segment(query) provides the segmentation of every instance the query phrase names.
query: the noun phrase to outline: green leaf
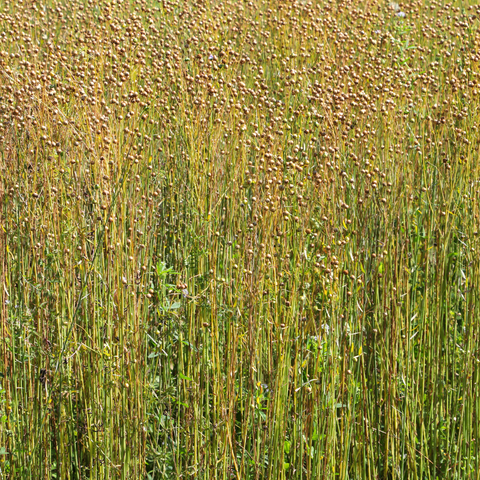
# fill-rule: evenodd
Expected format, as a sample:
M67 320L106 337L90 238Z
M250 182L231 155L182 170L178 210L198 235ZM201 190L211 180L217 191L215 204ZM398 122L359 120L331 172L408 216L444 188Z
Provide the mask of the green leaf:
M172 267L167 268L165 264L163 262L159 262L156 266L157 275L160 276L165 276L169 274L178 274L178 273L174 271Z
M181 379L193 382L193 379L189 377L184 375L180 372L179 371L179 376Z

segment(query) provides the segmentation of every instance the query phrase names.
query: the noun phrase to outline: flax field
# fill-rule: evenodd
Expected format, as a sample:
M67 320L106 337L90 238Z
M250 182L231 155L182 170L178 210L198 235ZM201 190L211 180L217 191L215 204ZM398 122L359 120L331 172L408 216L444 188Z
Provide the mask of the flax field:
M292 0L0 0L0 480L165 479L227 480L480 480L480 194L480 6L470 1Z

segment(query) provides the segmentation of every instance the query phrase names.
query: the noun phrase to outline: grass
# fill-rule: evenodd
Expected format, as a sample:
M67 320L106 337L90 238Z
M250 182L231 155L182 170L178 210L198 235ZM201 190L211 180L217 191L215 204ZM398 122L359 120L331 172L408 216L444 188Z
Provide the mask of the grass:
M479 432L480 329L479 206L480 8L467 2L296 1L51 1L19 0L0 4L0 302L0 478L11 479L344 479L480 479Z

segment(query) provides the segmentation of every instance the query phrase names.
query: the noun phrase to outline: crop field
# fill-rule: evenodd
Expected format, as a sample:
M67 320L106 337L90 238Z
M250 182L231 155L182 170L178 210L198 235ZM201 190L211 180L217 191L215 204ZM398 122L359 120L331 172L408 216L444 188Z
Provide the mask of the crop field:
M1 0L0 15L0 480L167 479L224 480L413 480L480 479L480 33L480 7L467 1L287 0L140 0Z

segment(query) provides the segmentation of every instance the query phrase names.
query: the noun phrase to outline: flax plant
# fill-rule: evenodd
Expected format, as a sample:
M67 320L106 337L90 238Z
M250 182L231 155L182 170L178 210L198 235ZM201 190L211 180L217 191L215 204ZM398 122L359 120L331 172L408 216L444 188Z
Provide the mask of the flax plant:
M0 478L11 479L305 479L479 479L480 356L479 183L480 7L468 1L281 1L25 0L0 3L0 331Z

